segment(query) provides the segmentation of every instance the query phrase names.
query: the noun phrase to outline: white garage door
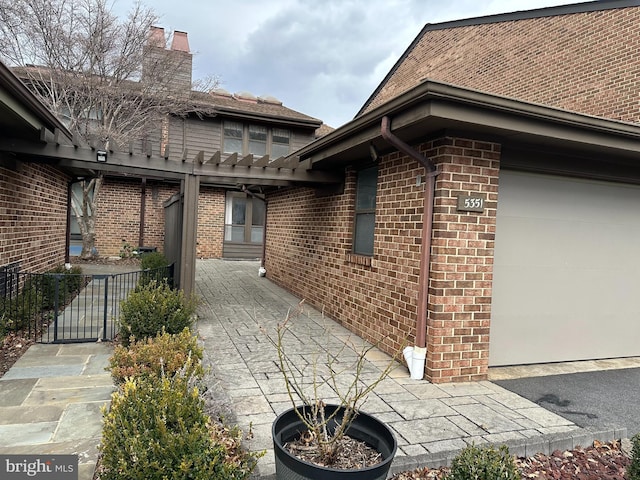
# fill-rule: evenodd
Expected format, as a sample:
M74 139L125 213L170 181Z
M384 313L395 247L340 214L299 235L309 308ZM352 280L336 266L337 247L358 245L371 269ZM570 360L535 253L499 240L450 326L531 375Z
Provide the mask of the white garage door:
M492 314L490 337L490 365L495 366L634 356L640 356L640 190L638 186L508 171L501 171L500 178L496 233Z

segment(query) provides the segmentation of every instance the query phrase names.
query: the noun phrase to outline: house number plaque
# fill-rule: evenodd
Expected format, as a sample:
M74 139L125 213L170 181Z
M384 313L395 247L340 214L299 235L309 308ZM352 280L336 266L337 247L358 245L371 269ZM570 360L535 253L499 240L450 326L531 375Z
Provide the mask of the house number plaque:
M466 196L458 196L457 211L461 211L478 212L482 213L484 210L484 197L479 195L470 195Z

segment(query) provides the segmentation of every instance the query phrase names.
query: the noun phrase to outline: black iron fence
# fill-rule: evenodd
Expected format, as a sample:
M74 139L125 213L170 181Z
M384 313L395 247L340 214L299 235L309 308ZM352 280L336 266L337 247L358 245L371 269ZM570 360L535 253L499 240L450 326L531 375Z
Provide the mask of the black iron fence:
M117 274L101 274L87 275L61 269L53 273L37 274L20 272L19 266L12 265L0 268L0 338L9 333L15 333L42 343L60 343L83 342L114 339L118 329L120 304L138 284L154 281L166 281L174 287L174 266Z

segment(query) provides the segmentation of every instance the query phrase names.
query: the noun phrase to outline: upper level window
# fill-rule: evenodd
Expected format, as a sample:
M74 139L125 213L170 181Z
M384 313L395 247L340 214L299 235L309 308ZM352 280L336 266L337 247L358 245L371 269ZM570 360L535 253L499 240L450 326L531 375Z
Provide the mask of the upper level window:
M243 124L239 122L224 121L224 130L223 151L229 153L243 153Z
M377 167L371 167L357 172L355 215L354 229L353 252L360 255L373 256L375 216L377 185Z
M277 128L269 128L265 126L225 120L223 123L223 143L222 148L224 153L237 153L241 155L252 154L258 156L262 156L268 154L274 159L282 156L287 156L290 152L290 142L291 134L289 130Z
M289 130L284 129L280 129L274 128L272 131L272 140L271 151L272 157L277 158L283 156L288 156L290 149L290 134Z
M262 126L253 125L249 125L248 129L249 131L249 142L248 146L249 148L248 153L261 156L267 154L267 128Z

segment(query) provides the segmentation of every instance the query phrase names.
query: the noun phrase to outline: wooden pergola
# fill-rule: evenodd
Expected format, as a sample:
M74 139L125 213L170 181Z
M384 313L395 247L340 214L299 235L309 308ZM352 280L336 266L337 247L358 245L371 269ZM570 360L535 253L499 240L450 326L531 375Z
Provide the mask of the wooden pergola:
M179 260L180 287L188 294L194 290L196 250L198 200L201 183L240 189L265 189L301 185L320 186L342 182L341 176L331 172L311 169L311 161L301 162L296 155L271 159L268 155L257 157L251 155L225 154L219 151L207 156L204 151L193 152L183 151L180 162L169 158L170 145L165 145L160 156L150 152L138 153L131 147L124 149L112 144L105 148L87 144L58 128L50 129L42 125L39 140L0 136L0 152L7 153L21 161L45 163L62 169L75 177L92 177L100 174L155 179L181 184L181 193L183 197L182 220L182 245Z

